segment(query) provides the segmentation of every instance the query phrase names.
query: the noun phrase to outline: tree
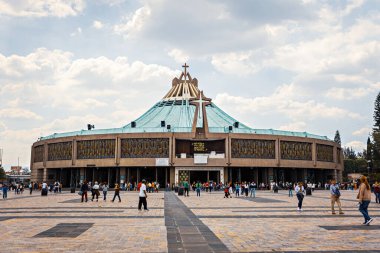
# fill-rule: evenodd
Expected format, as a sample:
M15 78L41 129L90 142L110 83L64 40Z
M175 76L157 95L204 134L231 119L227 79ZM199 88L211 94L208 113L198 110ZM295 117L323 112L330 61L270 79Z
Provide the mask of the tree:
M338 130L336 130L335 137L334 138L334 142L340 145L341 145L341 139L340 134Z
M374 110L374 116L373 114L374 120L374 131L380 131L380 92L379 92L375 101Z
M366 160L371 160L372 162L372 158L373 150L372 152L373 147L372 143L370 139L370 137L368 137L367 142L367 147L366 154L365 156Z
M352 148L353 147L347 147L343 149L344 158L346 159L350 159L354 160L357 159L357 156L355 152Z
M372 135L373 139L372 149L372 153L373 169L375 169L380 168L380 131L374 131Z
M0 164L0 180L5 180L6 178L6 174L4 169Z
M373 140L372 147L372 153L373 169L375 170L379 168L380 166L380 92L379 92L376 98L374 106L374 116L373 114L374 121L374 125L372 135Z
M22 174L25 175L29 175L30 173L30 171L28 167L24 167L22 170Z

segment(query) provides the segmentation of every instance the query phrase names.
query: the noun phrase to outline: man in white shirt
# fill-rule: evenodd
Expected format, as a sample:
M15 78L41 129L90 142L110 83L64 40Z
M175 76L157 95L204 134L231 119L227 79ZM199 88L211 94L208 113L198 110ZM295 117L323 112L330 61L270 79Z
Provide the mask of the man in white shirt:
M46 182L43 182L42 186L41 195L43 196L47 196L48 191L47 187L48 187Z
M139 199L138 210L141 211L141 208L143 204L144 206L144 211L149 211L147 207L147 204L146 197L147 199L146 186L145 184L146 182L144 178L142 181L141 187L140 185Z

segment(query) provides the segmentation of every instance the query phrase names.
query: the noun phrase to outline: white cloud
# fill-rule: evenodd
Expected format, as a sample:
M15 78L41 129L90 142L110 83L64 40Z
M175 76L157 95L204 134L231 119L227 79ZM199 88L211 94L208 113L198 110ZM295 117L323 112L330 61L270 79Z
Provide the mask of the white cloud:
M226 74L241 75L246 75L254 73L258 71L260 67L254 63L254 59L258 52L251 51L241 52L222 53L213 55L211 62L214 67L219 71Z
M342 12L343 15L345 16L349 15L352 11L362 6L364 2L364 0L352 0L350 1L349 1L345 8Z
M276 89L277 90L270 96L266 97L246 98L248 97L233 96L226 93L219 94L216 96L215 103L222 106L236 108L236 113L254 113L268 115L272 115L275 113L286 116L290 119L297 121L306 119L313 120L319 118L343 118L348 117L354 119L359 119L360 115L335 106L329 106L323 103L312 100L306 101L301 101L294 99L297 91L293 90L294 86L290 85L284 85Z
M94 21L93 22L93 27L96 29L101 29L105 26L104 25L101 21L96 20Z
M304 122L300 121L298 122L294 122L284 125L280 126L279 129L279 130L292 131L298 131L302 132L305 131L307 124Z
M352 141L347 143L343 146L347 147L351 147L356 151L363 151L363 149L366 149L366 144L364 142L358 141Z
M364 127L360 129L353 132L352 135L357 136L368 136L370 132L371 134L372 130L372 129L368 127Z
M72 53L59 50L49 50L42 47L27 55L13 55L7 56L0 54L0 83L6 84L0 86L0 101L8 107L0 109L0 122L3 118L8 127L0 126L0 141L5 153L4 159L7 164L19 156L25 159L27 164L30 157L30 146L38 137L52 134L56 132L66 132L84 129L87 123L93 123L97 129L119 127L127 124L139 116L162 97L171 86L170 80L179 74L179 71L174 71L167 67L155 64L149 64L139 61L130 61L125 57L118 57L111 59L103 56L95 58L76 58ZM17 149L21 152L11 152Z
M129 37L133 36L133 34L138 32L142 30L145 24L149 18L151 14L151 8L147 5L136 10L134 14L132 16L128 16L124 17L124 23L119 24L114 26L114 29L115 33L125 35L125 37Z
M73 37L79 35L83 34L82 33L82 28L81 27L77 27L76 31L71 33L70 36Z
M175 48L168 52L168 55L172 58L178 63L184 63L189 61L189 57L186 53L179 49Z
M20 108L6 108L4 109L0 109L0 118L11 118L26 119L30 119L41 120L42 118L41 116L29 110Z
M58 17L75 16L82 12L85 7L85 0L34 0L14 1L0 0L0 14L9 16L24 17L41 17L54 16Z

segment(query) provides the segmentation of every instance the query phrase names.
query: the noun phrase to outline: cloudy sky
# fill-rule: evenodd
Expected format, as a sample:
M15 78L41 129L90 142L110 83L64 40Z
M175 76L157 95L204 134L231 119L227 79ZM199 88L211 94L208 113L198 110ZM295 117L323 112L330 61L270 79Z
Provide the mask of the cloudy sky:
M186 61L190 66L190 73L199 80L199 86L217 105L236 118L254 128L268 128L309 132L334 138L335 130L340 130L343 145L359 150L363 148L373 124L372 117L375 97L380 90L380 0L325 1L303 0L297 1L283 0L279 1L167 0L142 1L130 0L0 0L0 146L3 150L3 165L16 165L19 156L21 166L30 166L30 146L39 137L54 133L85 129L88 122L94 124L97 129L120 127L132 121L159 100L171 88L171 79L180 74L181 66Z

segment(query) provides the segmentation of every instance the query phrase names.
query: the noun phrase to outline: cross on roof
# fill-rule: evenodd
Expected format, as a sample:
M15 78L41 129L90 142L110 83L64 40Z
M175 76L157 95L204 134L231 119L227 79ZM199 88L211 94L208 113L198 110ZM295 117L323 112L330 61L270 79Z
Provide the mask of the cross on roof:
M186 81L187 72L187 68L190 66L185 63L182 67L184 68L184 73L185 79Z

